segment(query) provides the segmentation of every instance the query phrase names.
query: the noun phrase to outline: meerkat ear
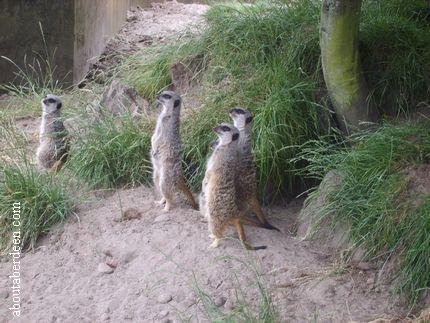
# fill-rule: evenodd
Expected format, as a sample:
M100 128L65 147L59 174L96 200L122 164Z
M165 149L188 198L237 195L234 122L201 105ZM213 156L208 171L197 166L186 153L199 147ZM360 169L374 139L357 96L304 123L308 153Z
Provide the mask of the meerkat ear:
M246 118L246 124L250 123L253 119L253 116L248 116L250 117Z
M174 108L178 107L180 104L180 100L178 99L174 101Z
M58 103L57 105L57 109L61 109L62 107L62 103Z
M232 141L234 141L238 139L239 138L239 134L238 133L234 133L236 134L233 134L232 139Z

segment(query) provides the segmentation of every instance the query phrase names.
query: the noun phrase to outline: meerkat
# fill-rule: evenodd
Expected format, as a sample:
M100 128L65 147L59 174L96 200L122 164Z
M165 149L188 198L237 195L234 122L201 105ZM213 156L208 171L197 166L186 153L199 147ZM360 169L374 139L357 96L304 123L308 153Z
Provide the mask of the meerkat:
M157 96L157 101L162 107L162 111L158 117L156 127L151 139L151 158L153 169L153 179L155 190L161 193L162 199L155 204L161 205L165 203L164 211L169 211L172 207L175 194L179 192L183 193L193 208L197 210L197 205L192 194L188 188L185 182L182 170L180 152L181 148L179 128L180 126L180 112L182 100L180 96L174 92L170 91L165 91Z
M265 217L258 199L256 179L256 169L252 149L252 125L253 117L250 111L242 108L235 108L230 111L230 116L234 122L234 126L238 129L240 134L238 144L240 166L238 169L236 180L236 186L237 200L241 210L247 211L251 208L265 229L281 231L269 223Z
M41 99L42 115L39 134L39 145L36 152L36 160L41 168L58 170L63 166L66 161L68 156L69 146L68 133L61 118L61 113L62 103L59 97L52 94L49 94Z
M207 182L204 180L203 179L201 192L199 195L199 210L202 216L207 219L206 199L206 192ZM209 145L209 147L212 151L216 149L216 147L218 144L218 140L213 140Z
M237 204L235 183L237 162L239 158L238 149L239 130L234 126L226 124L222 124L212 130L217 133L219 139L212 154L207 163L204 181L206 184L205 192L206 206L206 210L208 222L208 230L213 241L210 247L214 248L218 246L219 242L228 226L229 225L234 225L241 241L247 249L254 250L265 249L265 246L253 247L247 243L243 227L243 223L258 226L262 225L245 218L243 213L240 212Z

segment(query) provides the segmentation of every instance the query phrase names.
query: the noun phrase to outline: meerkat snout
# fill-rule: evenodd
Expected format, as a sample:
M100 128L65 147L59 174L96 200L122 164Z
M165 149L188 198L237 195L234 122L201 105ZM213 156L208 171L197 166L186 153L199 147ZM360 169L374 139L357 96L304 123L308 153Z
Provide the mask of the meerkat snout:
M253 118L252 114L247 110L242 108L237 108L230 110L230 116L234 122L234 126L238 128L240 130L244 129L246 127L251 125Z
M222 146L230 144L232 142L236 142L239 138L239 131L235 126L224 123L212 129L218 135L219 139L219 140L218 144Z
M58 96L51 94L49 94L42 98L41 103L42 111L47 114L55 113L61 109L62 107L62 102Z
M180 96L176 93L172 91L164 91L157 95L156 98L157 102L162 106L165 112L168 112L179 111L182 101Z

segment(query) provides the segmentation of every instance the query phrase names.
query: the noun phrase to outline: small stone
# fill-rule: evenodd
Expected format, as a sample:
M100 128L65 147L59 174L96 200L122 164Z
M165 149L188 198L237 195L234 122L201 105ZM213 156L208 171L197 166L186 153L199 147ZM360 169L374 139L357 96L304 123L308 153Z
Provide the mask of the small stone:
M128 251L124 253L121 258L121 262L125 264L129 263L135 259L136 257L136 255L134 251Z
M214 301L214 302L217 307L221 307L226 303L227 299L225 297L221 296L217 297L216 297Z
M370 263L368 262L360 262L355 266L359 269L363 271L367 271L371 269L372 268Z
M97 271L102 274L109 274L113 273L114 269L106 264L107 263L99 263L98 268L97 266Z
M164 304L168 303L173 299L171 295L167 294L161 294L157 299L158 302L162 304Z
M164 310L160 312L159 312L158 317L159 319L166 318L164 317L168 316L169 312L170 311Z
M0 299L4 299L8 298L9 294L10 293L6 290L1 290L0 293Z
M141 218L142 215L140 211L134 208L130 208L126 210L125 210L122 215L123 220L130 220L137 219Z

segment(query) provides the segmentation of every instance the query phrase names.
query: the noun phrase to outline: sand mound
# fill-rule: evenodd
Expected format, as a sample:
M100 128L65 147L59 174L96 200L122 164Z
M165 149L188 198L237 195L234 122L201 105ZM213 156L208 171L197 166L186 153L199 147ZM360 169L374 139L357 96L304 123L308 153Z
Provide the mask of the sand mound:
M273 223L284 233L245 227L250 243L267 245L269 249L256 252L249 252L243 249L231 230L229 236L233 238L224 240L218 249L208 250L209 240L206 225L197 211L186 209L177 209L169 213L164 213L153 204L152 191L143 187L137 189L118 191L108 198L82 205L77 212L78 218L72 216L64 226L59 226L56 232L43 239L35 252L25 254L21 260L22 287L21 291L22 309L21 322L120 322L179 321L187 317L193 322L207 319L195 291L197 281L199 288L210 294L223 311L232 310L237 304L235 288L241 288L247 302L257 308L260 296L255 286L256 278L252 268L256 268L267 290L272 293L275 304L283 321L307 321L317 317L324 320L342 322L351 320L364 321L376 318L385 313L397 313L399 308L389 296L389 286L377 284L375 271L369 268L330 275L334 267L333 258L305 242L300 242L288 234L301 206L300 202L267 211ZM12 269L11 261L0 264L0 285L8 288L0 301L0 322L7 322L12 317L9 308L12 301L7 294L11 282L8 276ZM139 216L122 219L119 198L123 207L133 207Z

